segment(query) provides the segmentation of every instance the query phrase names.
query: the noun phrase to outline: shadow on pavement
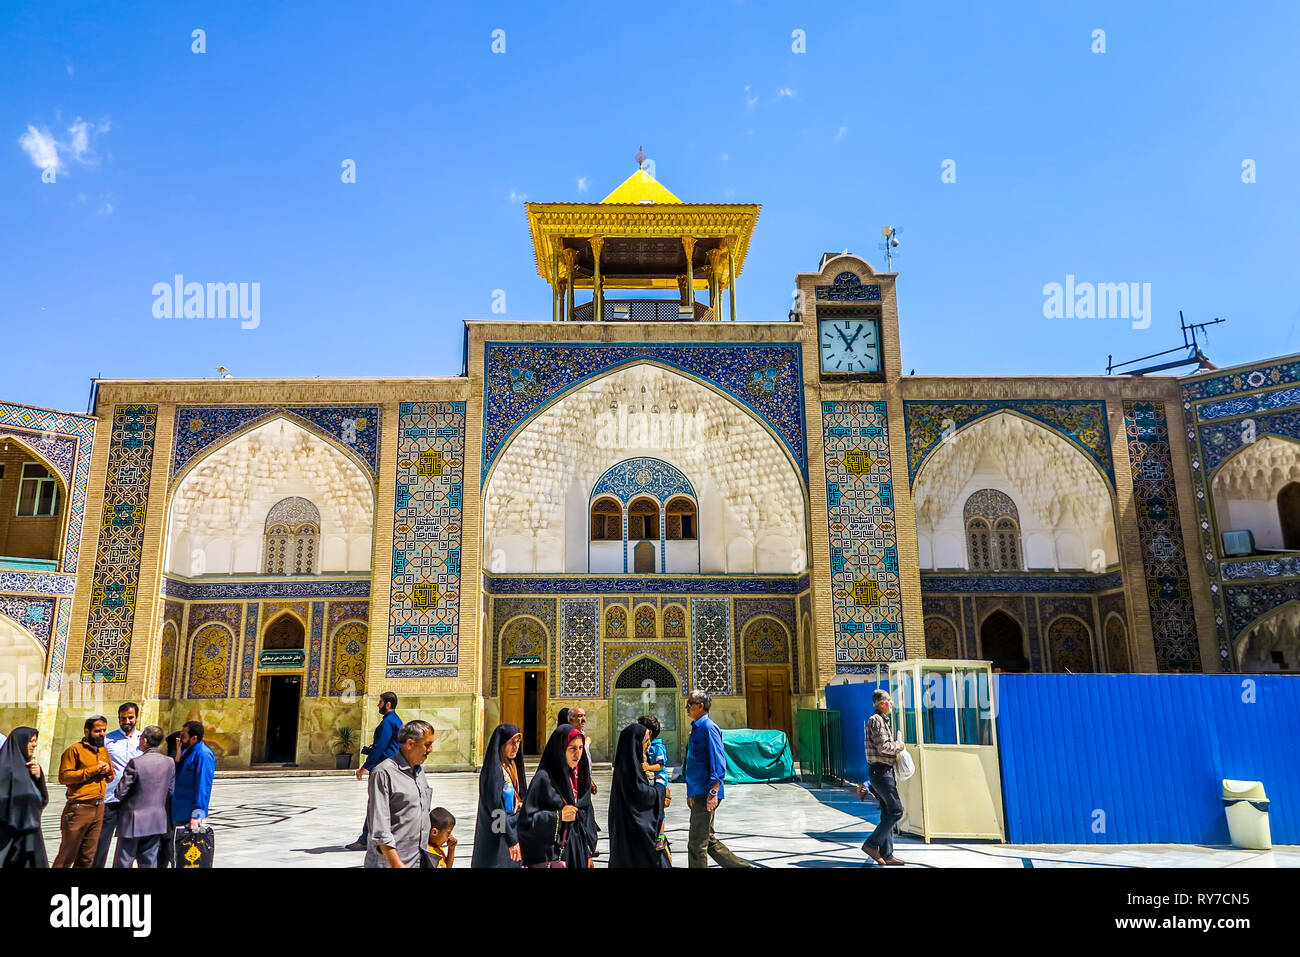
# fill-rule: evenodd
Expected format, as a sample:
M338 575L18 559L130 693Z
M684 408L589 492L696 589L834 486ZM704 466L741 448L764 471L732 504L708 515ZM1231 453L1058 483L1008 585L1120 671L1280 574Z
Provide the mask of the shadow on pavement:
M341 845L331 845L312 848L303 848L291 849L295 852L313 854L342 853L364 855L365 851L350 850Z

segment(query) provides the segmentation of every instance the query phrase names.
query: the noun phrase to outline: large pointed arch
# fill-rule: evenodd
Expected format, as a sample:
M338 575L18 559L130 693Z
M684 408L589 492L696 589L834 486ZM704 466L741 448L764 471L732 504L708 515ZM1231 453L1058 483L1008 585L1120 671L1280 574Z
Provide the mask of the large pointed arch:
M501 447L484 478L482 531L486 569L495 573L608 572L624 567L622 549L600 545L589 553L590 501L600 477L623 462L639 459L661 462L686 477L701 520L699 555L691 571L718 573L743 570L731 567L728 550L735 541L747 542L750 556L764 536L781 535L789 549L809 553L806 479L787 445L755 413L724 390L663 363L644 359L601 371L534 410ZM785 574L793 565L790 555L764 571ZM669 548L666 568L660 558L660 570L679 571ZM607 564L603 550L619 552Z
M40 701L45 684L45 672L49 651L32 632L16 619L0 612L0 673L9 687L9 692L0 704L21 708L28 707L34 708Z
M1081 568L1100 573L1120 565L1117 501L1113 484L1095 456L1052 425L1010 408L999 408L970 419L926 454L911 481L922 569L963 568L969 560L968 539L962 512L970 496L978 490L1008 495L1018 507L1023 563L1029 568ZM980 467L989 463L988 455L999 482L993 482Z
M336 438L281 414L269 414L253 425L233 432L188 461L168 489L164 541L164 568L171 574L194 577L214 572L261 575L263 570L265 520L270 509L285 497L302 495L322 510L325 526L318 530L322 546L321 573L368 570L376 511L376 486L368 465ZM333 567L341 550L343 567Z
M1253 534L1257 549L1289 549L1294 548L1296 516L1289 516L1291 522L1284 522L1278 496L1286 486L1300 483L1300 439L1265 432L1227 456L1207 477L1211 515L1217 543L1222 544L1221 532L1248 528Z
M1255 642L1266 638L1275 643L1287 642L1291 654L1284 670L1293 672L1300 671L1300 623L1300 599L1292 599L1274 607L1254 618L1233 637L1232 644L1237 670L1246 671L1254 662L1247 660L1259 650L1251 647ZM1262 670L1258 668L1249 668L1253 671ZM1291 641L1286 642L1287 635Z
M69 466L58 463L29 437L8 429L0 431L0 441L6 446L12 444L18 447L23 453L45 469L55 484L57 500L54 516L36 516L46 518L57 518L54 528L49 532L49 557L37 560L54 562L59 566L63 565L68 546L67 540L72 509L72 490L66 470ZM4 475L5 482L11 481L21 489L22 471L21 466L16 475ZM17 518L16 513L5 516L5 521L12 522Z
M680 376L714 393L754 420L784 451L800 479L806 496L807 490L806 462L791 447L788 441L765 416L757 412L731 392L677 364L655 356L635 356L604 368L576 380L536 407L509 428L490 456L485 446L480 485L485 488L503 455L518 435L527 429L528 425L564 400L602 380L637 366L655 367ZM800 428L806 428L801 409Z

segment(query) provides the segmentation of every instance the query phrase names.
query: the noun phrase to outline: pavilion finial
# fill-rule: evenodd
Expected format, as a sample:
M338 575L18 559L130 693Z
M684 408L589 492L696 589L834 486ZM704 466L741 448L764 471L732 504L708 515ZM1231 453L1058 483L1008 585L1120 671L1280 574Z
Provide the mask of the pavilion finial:
M636 156L634 157L638 165L638 169L642 168L647 158L644 152L643 147L639 146Z

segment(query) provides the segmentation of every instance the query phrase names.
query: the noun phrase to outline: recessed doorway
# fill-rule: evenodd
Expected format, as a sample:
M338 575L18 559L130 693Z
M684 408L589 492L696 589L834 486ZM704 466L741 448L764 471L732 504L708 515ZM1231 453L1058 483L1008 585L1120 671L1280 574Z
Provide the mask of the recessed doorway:
M523 736L522 753L526 755L540 755L551 730L547 717L546 669L502 668L501 673L500 721L520 728Z
M256 736L258 763L281 764L295 764L301 692L301 675L264 675L259 680L257 721L261 733Z

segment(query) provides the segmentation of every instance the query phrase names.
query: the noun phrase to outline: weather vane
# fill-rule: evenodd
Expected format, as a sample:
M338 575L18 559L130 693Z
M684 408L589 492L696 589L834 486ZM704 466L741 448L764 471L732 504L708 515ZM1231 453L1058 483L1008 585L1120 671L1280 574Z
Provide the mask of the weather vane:
M643 147L639 146L636 156L634 157L638 165L638 169L642 168L647 158L644 152Z

